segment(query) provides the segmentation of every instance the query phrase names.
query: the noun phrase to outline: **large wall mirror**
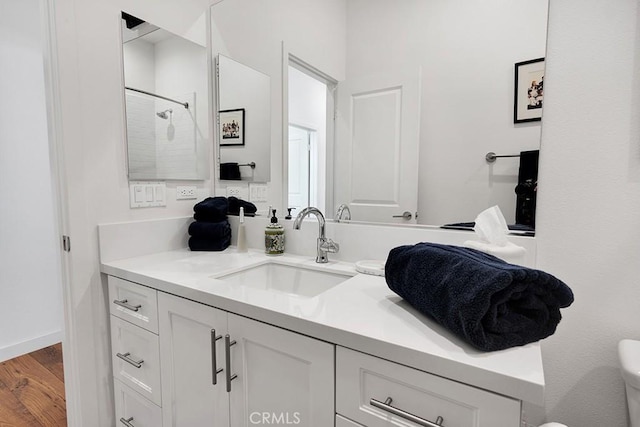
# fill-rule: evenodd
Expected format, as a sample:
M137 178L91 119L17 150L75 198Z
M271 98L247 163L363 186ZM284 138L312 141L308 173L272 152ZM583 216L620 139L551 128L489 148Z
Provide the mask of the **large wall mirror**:
M270 181L271 157L271 124L270 77L262 73L221 54L216 57L217 73L217 103L218 107L217 126L219 157L219 179L227 181L242 181L265 182Z
M273 203L291 206L317 204L331 219L342 204L349 206L353 220L389 223L440 225L473 221L480 211L497 204L510 224L533 221L516 218L520 169L537 169L541 122L513 123L515 63L545 57L548 0L514 2L503 0L476 2L469 0L285 0L265 2L260 0L223 0L211 7L212 46L271 77L273 122L272 137L282 143L282 156L272 165L282 169L282 195ZM492 163L485 159L489 152L516 157L499 157ZM535 180L525 189L535 194Z
M209 133L210 116L207 53L206 47L172 33L143 20L123 12L122 22L124 92L126 109L128 169L129 180L203 180L208 178L211 140Z

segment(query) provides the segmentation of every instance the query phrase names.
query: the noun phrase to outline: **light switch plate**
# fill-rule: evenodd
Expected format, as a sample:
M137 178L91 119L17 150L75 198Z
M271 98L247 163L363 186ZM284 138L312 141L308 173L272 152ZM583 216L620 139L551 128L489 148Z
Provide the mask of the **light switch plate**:
M249 183L249 201L253 203L264 203L268 201L268 188L266 183Z
M130 208L157 207L166 206L166 182L129 182L130 204Z

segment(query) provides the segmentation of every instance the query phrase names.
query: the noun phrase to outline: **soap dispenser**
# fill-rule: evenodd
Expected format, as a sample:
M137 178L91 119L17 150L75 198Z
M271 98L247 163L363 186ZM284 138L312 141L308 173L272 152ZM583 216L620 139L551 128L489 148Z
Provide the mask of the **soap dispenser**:
M265 253L269 255L280 255L284 253L285 244L284 227L280 224L278 222L275 209L273 209L273 215L265 230Z
M246 238L246 233L244 221L244 207L240 207L239 216L238 234L237 241L237 252L244 253L248 251L247 243Z

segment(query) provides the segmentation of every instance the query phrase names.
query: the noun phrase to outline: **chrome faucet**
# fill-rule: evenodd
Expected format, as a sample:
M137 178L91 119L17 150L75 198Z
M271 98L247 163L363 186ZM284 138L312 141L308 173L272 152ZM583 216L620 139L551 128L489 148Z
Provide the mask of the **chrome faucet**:
M293 226L294 229L299 230L302 222L305 217L310 214L315 215L319 223L319 236L317 240L317 252L316 263L327 263L328 261L327 253L337 253L339 250L339 245L331 240L325 237L325 219L320 210L314 207L307 207L300 212L296 217Z
M339 221L343 219L346 220L351 220L351 214L350 209L347 204L341 204L338 208L335 219L336 222L341 222Z

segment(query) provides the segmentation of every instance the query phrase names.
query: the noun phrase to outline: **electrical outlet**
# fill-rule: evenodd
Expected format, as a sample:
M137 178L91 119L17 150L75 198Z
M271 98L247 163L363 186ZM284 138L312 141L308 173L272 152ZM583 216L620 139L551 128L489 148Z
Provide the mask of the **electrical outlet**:
M184 200L197 199L197 190L196 186L176 186L176 200Z
M245 185L245 187L235 186L227 186L226 189L226 193L227 197L231 197L232 196L240 199L247 200L248 200L248 189Z

